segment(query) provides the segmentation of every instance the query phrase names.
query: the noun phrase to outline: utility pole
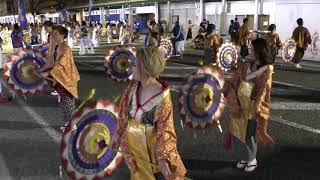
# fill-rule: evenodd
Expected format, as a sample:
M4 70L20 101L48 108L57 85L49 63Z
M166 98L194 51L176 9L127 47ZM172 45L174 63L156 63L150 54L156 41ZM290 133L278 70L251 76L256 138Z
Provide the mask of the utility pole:
M13 8L14 22L16 23L15 10L15 0L11 1L13 2Z

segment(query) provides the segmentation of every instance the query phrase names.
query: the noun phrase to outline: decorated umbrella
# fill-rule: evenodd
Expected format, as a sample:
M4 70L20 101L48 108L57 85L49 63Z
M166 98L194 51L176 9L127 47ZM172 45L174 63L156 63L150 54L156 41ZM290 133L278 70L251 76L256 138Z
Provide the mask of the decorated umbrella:
M227 42L223 44L222 45L219 49L217 54L218 60L217 62L219 67L224 71L228 71L230 70L237 65L238 57L238 52L235 46L231 43L229 42Z
M63 133L60 148L60 155L62 166L69 177L74 180L101 180L105 177L111 175L120 163L123 157L120 153L113 150L108 147L112 137L116 131L116 121L118 114L118 107L114 105L110 100L101 99L96 101L92 101L85 104L73 116Z
M170 37L162 37L160 42L159 49L162 54L163 54L166 59L171 57L173 53L173 47Z
M101 27L100 34L101 38L106 38L107 36L107 28L103 27L102 29Z
M295 54L296 50L296 44L294 40L292 39L290 39L286 41L283 46L282 53L282 59L286 62L291 62Z
M45 79L38 75L37 70L45 65L45 57L42 56L42 53L33 52L32 50L21 50L16 53L8 55L8 59L5 65L4 70L4 79L7 83L11 89L20 94L27 95L32 95L44 92L48 87L48 83Z
M31 37L29 32L27 31L29 30L24 30L22 31L23 35L23 42L27 45L31 44Z
M119 38L119 29L117 27L113 26L111 29L111 35L113 39L115 39Z
M47 44L41 44L37 45L33 45L31 46L33 51L38 55L39 52L41 55L42 56L45 58L47 58L48 54L48 52L49 48Z
M11 33L10 32L12 31L3 31L2 33L1 31L1 36L3 40L3 44L6 45L10 44L12 41L11 37Z
M130 46L117 46L113 48L110 48L106 57L105 58L104 65L107 76L113 80L117 82L127 82L127 81L132 79L132 75L133 73L132 68L132 64L136 63L135 62L135 59L136 51L134 47Z
M205 129L218 122L221 115L224 109L224 97L222 91L224 84L223 71L213 66L205 66L200 68L189 76L186 82L185 82L179 95L179 111L183 122L189 127L197 130L201 129Z
M315 57L318 53L320 44L319 35L317 32L315 32L312 37L311 50L312 53Z

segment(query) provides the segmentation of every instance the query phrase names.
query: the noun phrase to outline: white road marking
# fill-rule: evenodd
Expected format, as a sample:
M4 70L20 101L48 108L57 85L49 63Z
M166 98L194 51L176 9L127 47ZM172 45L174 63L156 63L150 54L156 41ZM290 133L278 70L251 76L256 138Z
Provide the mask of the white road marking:
M41 125L43 130L47 132L50 137L58 144L60 143L61 138L61 134L52 128L48 127L51 126L46 122L42 116L37 113L24 102L21 98L17 96L16 101L17 99L17 103L21 106L23 110L29 114L39 125Z
M92 55L78 55L74 56L73 55L74 59L79 58L80 59L85 58L89 58L100 59L100 61L102 61L103 63L103 61L105 57L106 56L94 54ZM91 62L95 60L75 60L76 62L79 61L83 62L83 61L87 62Z
M11 180L13 179L10 175L8 167L5 165L7 164L2 155L0 153L0 172L1 180Z
M165 74L160 74L160 77L163 78L184 78L188 77L189 74L178 74L164 73Z
M270 116L270 120L286 125L299 129L313 133L318 134L320 134L320 129L317 129L304 125L289 121L278 117L272 116Z
M43 130L47 132L49 136L53 139L55 143L59 144L61 139L61 135L59 132L52 128L50 128L50 125L46 122L42 116L37 113L31 108L18 96L17 95L15 99L19 106L26 112L40 125L41 125ZM7 85L4 83L2 79L0 79L0 81L3 85L4 86L8 89Z
M271 109L284 110L315 110L320 110L320 103L314 103L296 102L271 102Z
M191 67L200 68L198 67L186 64L176 63L178 62L172 62L169 60L168 62L172 64L175 64L179 66Z
M164 67L166 68L164 69L177 70L195 70L199 68L192 66L172 66L168 65Z

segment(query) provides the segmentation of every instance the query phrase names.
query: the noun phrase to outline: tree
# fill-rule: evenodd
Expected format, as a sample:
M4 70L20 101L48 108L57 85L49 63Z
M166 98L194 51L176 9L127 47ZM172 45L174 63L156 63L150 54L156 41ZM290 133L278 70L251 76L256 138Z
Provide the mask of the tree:
M39 8L41 3L43 3L43 0L31 0L27 1L29 2L29 8L30 12L33 16L34 23L36 23L35 21L35 17L39 12Z

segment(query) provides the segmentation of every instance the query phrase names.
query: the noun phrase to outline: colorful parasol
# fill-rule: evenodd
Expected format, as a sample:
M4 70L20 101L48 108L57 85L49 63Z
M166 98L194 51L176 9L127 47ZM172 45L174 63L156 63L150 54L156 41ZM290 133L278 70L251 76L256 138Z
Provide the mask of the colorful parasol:
M38 45L33 45L32 48L35 54L36 52L37 56L39 52L40 53L42 57L43 56L45 58L47 58L48 54L48 52L49 48L47 44L42 44Z
M315 56L319 55L318 54L319 49L320 45L320 43L319 34L316 32L315 32L312 37L311 50L312 54Z
M118 114L118 107L114 105L110 100L101 99L96 101L87 103L75 114L66 128L62 136L60 147L60 156L63 169L64 169L69 177L74 180L101 180L105 177L111 175L120 163L123 158L119 151L118 153L107 147L116 130L116 122Z
M113 39L115 39L119 38L119 29L117 27L113 26L111 29L111 35Z
M107 36L107 28L103 27L103 29L102 27L100 31L100 35L102 38L106 38Z
M171 57L173 53L173 45L171 41L170 37L163 37L160 42L159 47L160 52L163 54L166 59Z
M223 44L222 45L219 49L217 54L218 60L218 66L224 71L228 71L230 70L237 65L238 57L238 52L236 48L232 43L228 42L227 42Z
M213 66L205 66L200 68L189 76L186 82L185 82L179 95L179 111L183 122L189 127L193 129L205 129L218 122L221 115L224 109L224 97L222 91L224 84L223 71Z
M4 79L8 84L10 88L20 94L27 95L32 95L37 94L43 92L48 88L48 84L45 79L38 75L37 70L45 65L45 57L42 56L42 53L36 53L31 50L21 50L16 53L8 55L8 59L5 65L4 70Z
M10 32L12 31L2 31L1 33L1 37L3 40L3 44L6 45L10 44L12 41L11 37L11 33Z
M31 44L31 38L30 34L27 30L24 30L22 31L23 35L23 42L28 45Z
M283 46L282 53L282 57L285 62L289 62L292 61L293 58L295 54L296 50L296 44L294 40L292 39L290 39L286 41Z
M107 76L113 80L117 82L127 82L127 81L132 79L132 75L133 73L132 68L132 64L134 64L136 59L135 54L136 56L136 51L134 47L130 46L116 46L116 47L109 49L107 56L105 58L104 65Z

